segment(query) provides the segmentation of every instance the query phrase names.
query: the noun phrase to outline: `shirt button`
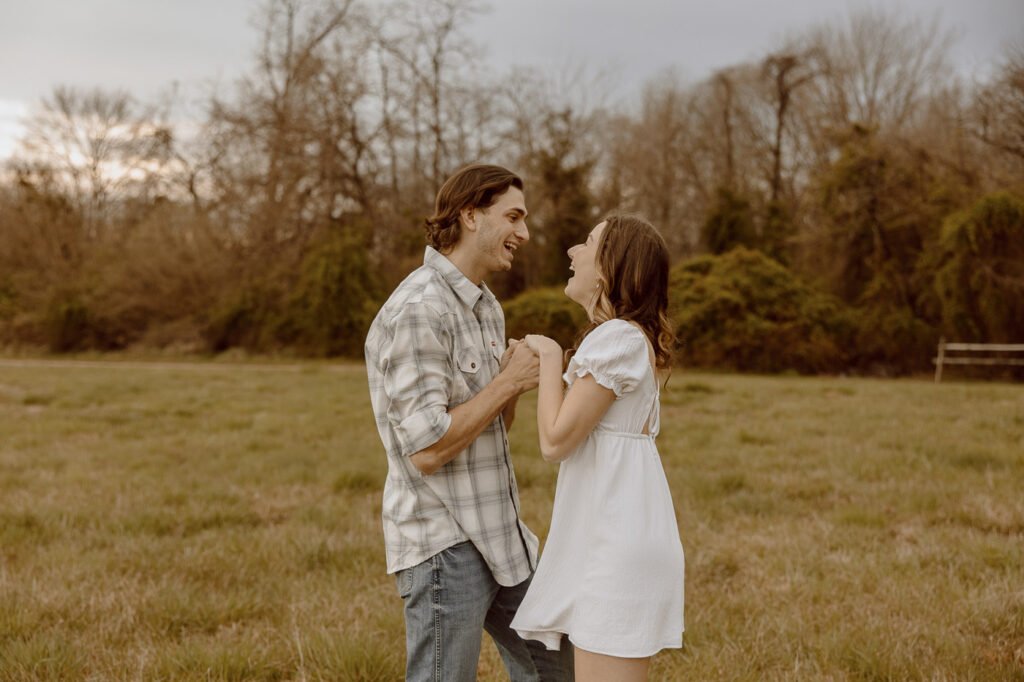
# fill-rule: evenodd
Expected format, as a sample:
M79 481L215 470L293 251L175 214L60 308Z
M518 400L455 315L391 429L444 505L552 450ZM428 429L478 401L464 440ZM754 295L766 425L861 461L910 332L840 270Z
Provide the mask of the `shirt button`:
M471 368L475 369L476 367L476 363L471 363Z

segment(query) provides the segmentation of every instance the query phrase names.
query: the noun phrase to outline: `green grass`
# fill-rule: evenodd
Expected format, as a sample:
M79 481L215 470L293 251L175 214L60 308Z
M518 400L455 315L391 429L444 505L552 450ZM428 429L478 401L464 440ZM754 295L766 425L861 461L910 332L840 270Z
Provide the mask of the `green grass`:
M362 366L319 364L259 369L238 365L0 365L0 680L392 680L403 677L404 625L393 580L384 574L379 492L386 465L372 421ZM665 394L660 448L673 493L687 560L685 648L656 655L651 679L734 680L1024 680L1024 389L1021 385L693 374L677 370ZM543 537L547 529L557 469L537 454L532 394L523 398L511 436L525 519ZM480 666L482 680L504 679L501 663L488 642Z

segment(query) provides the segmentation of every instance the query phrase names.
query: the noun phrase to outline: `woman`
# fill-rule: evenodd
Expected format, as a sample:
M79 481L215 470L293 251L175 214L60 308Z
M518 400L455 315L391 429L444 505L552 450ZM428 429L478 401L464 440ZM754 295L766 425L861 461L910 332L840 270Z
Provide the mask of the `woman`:
M542 641L549 649L558 649L564 633L574 645L576 680L645 680L651 656L662 648L682 646L684 559L669 488L654 441L659 429L659 391L656 370L668 368L673 337L666 317L669 259L664 240L648 222L634 216L614 215L597 225L582 244L568 249L573 275L564 292L587 310L591 323L563 375L563 352L557 342L545 336L527 335L524 341L541 357L537 421L543 458L560 463L550 532L536 574L511 626L524 638ZM562 380L570 386L563 395Z

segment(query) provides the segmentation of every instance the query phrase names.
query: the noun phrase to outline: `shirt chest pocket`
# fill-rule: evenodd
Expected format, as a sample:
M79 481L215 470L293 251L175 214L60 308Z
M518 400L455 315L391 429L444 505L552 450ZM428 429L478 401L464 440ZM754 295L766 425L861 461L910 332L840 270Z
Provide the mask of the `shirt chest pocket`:
M463 349L459 352L458 363L459 368L462 373L472 375L476 375L480 370L482 362L482 355L475 349L468 348Z
M465 348L456 351L456 363L457 369L455 378L453 397L457 403L461 404L476 394L484 387L488 373L483 371L484 355L476 348Z

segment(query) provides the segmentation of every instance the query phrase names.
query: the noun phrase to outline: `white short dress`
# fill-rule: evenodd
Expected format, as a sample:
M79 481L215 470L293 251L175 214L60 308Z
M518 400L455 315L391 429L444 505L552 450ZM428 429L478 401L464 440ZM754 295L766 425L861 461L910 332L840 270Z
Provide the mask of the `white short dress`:
M562 378L571 386L576 378L589 374L618 397L586 440L560 465L549 534L533 580L511 625L523 638L539 640L549 649L558 649L563 632L578 649L619 657L648 657L662 649L682 646L684 595L684 556L670 492L654 438L659 430L659 396L657 379L652 369L644 333L630 323L616 319L601 324L584 339Z

